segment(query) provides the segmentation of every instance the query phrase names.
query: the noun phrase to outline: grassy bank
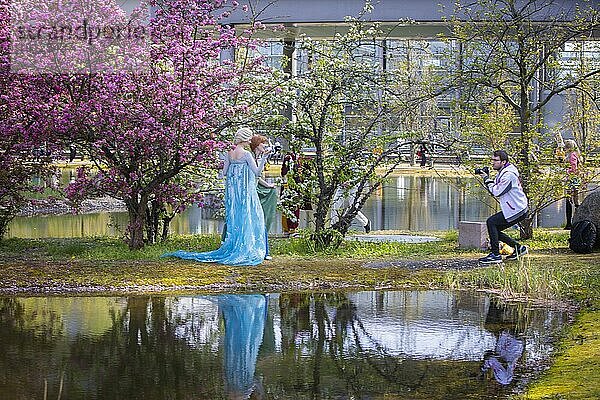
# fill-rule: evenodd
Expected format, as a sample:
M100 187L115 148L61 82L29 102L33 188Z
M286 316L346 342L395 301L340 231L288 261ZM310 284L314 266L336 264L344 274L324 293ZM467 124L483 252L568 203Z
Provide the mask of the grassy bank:
M23 292L30 288L75 288L80 285L101 290L127 291L131 288L153 287L152 291L168 291L185 289L206 290L231 289L251 291L262 290L329 287L403 287L408 286L454 288L459 289L470 288L492 290L508 298L526 297L544 300L574 300L581 304L596 304L600 293L600 279L596 268L600 255L576 255L567 248L567 232L556 230L537 230L534 239L527 241L532 253L519 262L507 262L498 266L479 267L476 260L482 252L457 248L457 235L455 231L425 233L440 238L438 242L416 244L347 242L338 249L321 252L316 251L310 241L302 239L271 239L271 249L274 259L258 267L229 267L160 257L166 252L178 249L197 251L209 250L219 246L219 236L180 236L163 243L146 247L139 251L130 251L121 240L114 238L29 239L8 239L0 242L0 290L7 291L11 287Z
M581 400L600 399L600 312L596 307L595 311L588 310L581 312L560 343L559 348L552 367L538 380L529 387L527 393L518 398L525 400L558 399Z
M457 232L425 232L440 238L440 242L417 244L347 242L339 249L318 253L307 240L300 239L275 239L271 241L274 259L258 267L231 267L198 263L159 257L165 252L180 249L201 251L219 247L218 236L185 236L173 238L166 243L147 247L140 251L130 252L120 240L111 238L59 239L10 239L0 242L0 293L71 293L92 292L115 293L158 293L254 291L326 290L350 289L441 288L490 290L508 298L571 301L582 307L577 322L567 330L554 366L521 398L532 399L579 399L600 398L600 268L600 254L575 255L567 249L567 232L556 230L536 230L535 239L527 241L532 253L521 261L482 268L476 264L481 252L457 249Z
M117 290L138 286L151 285L166 290L175 289L179 286L213 289L216 285L236 283L238 290L269 290L270 286L279 287L288 283L292 286L302 287L319 285L334 287L342 281L346 287L402 287L408 285L429 287L470 288L494 290L507 297L525 296L538 299L573 299L583 304L598 294L598 276L593 266L600 260L600 255L575 255L567 249L567 232L556 230L537 230L533 240L526 241L532 252L520 262L507 262L498 266L480 268L475 260L482 255L480 251L457 249L457 232L428 232L424 234L440 237L440 242L414 244L347 242L340 248L323 252L316 251L309 241L302 239L271 239L271 252L275 259L257 267L230 267L210 264L206 265L182 260L159 257L166 252L178 249L197 251L209 250L219 246L219 236L180 236L163 243L146 247L139 251L130 251L121 240L114 238L34 239L8 239L0 242L0 289L6 290L8 282L20 290L26 290L28 286L39 287L60 284L66 285L109 286Z

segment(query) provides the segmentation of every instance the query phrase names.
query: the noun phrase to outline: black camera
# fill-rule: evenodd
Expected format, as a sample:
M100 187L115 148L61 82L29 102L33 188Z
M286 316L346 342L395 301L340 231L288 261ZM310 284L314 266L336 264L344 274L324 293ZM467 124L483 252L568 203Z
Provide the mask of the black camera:
M489 167L485 166L487 167L479 168L475 168L475 174L477 175L486 174L484 175L489 175L490 169L489 171Z

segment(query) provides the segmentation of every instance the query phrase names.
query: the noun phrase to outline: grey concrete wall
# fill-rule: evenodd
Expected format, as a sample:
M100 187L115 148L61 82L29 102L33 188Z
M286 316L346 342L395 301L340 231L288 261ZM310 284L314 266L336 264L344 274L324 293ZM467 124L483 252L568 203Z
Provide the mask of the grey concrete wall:
M239 0L240 4L252 4L255 10L264 10L258 19L271 23L320 23L343 22L345 16L356 16L363 8L364 0ZM416 21L427 22L431 21L438 22L442 21L444 16L451 16L454 5L454 0L373 0L374 10L370 15L369 19L383 22L388 21L392 22L401 19L411 19ZM540 0L544 1L552 1L552 5L546 9L549 16L554 16L564 13L572 13L577 5L588 6L592 5L599 6L600 1L596 0L587 1L581 0ZM229 19L229 23L240 23L247 22L244 13L238 10Z
M277 0L267 7L270 1L262 0L241 0L239 4L246 4L250 2L255 5L255 9L259 10L266 7L259 19L271 23L310 23L343 22L345 16L357 16L364 6L364 0ZM373 13L368 17L373 20L384 21L397 21L401 19L413 19L417 21L440 21L442 14L440 12L443 6L450 10L453 6L453 0L424 1L420 0L381 0L375 5ZM230 17L230 22L235 23L247 22L242 12L236 12Z

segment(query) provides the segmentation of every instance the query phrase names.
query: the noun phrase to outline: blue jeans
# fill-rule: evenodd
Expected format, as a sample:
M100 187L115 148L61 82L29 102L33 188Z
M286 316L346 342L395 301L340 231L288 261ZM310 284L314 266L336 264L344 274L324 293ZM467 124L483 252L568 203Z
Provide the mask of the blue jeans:
M502 231L518 223L526 218L528 214L524 214L515 220L510 222L507 222L501 211L489 217L486 221L491 250L495 255L500 255L499 246L499 242L500 240L512 247L516 247L519 246L518 242L513 239Z

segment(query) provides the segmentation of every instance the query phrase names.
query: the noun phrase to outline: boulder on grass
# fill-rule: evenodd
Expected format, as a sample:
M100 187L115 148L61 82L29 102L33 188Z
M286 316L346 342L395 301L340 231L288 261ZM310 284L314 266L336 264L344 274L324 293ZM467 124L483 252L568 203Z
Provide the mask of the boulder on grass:
M569 246L574 252L586 254L591 252L600 245L597 233L600 226L600 191L594 191L588 195L576 210L573 218L569 241Z
M578 222L583 220L587 220L593 222L597 228L600 228L600 190L596 190L587 195L579 207L576 208L572 221L572 225L574 225Z

